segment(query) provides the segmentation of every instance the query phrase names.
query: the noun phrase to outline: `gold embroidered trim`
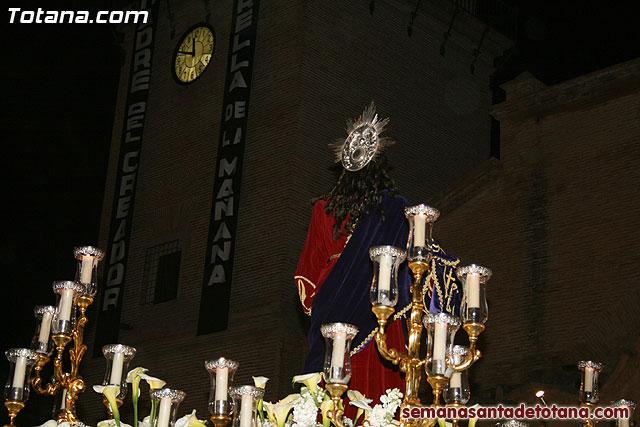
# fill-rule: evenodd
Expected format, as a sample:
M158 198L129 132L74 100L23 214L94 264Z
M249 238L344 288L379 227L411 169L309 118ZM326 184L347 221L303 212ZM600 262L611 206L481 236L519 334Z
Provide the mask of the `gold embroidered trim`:
M307 298L304 283L305 282L312 286L315 290L317 288L315 284L304 276L294 276L297 285L299 296L303 310L307 315L311 316L311 307L307 307L304 303L305 299ZM315 293L311 295L312 297Z
M358 346L351 350L350 356L353 356L365 347L373 338L378 331L380 327L375 327L372 331ZM395 314L391 323L401 317L406 317L406 313L411 309L411 305L409 304L400 311Z
M454 312L451 306L452 298L454 294L454 291L458 289L457 285L453 276L452 268L456 268L460 261L461 260L450 261L436 255L432 260L431 271L429 277L433 280L434 284L433 286L437 292L440 304L440 310L444 312L452 313ZM439 282L435 273L436 269L436 260L445 266L443 280L444 278L444 296L442 292L442 287Z
M332 260L340 257L341 253L336 253L338 254L334 254L329 257L329 261L331 261Z

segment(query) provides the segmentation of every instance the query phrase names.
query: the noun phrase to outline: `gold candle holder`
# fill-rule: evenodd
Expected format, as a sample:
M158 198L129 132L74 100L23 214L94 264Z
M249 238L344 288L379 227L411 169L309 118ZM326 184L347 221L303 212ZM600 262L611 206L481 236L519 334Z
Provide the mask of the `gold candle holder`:
M211 415L210 418L211 422L213 423L215 427L225 427L231 424L232 418L230 415Z
M326 388L330 395L334 405L334 408L331 412L329 416L332 424L337 427L345 427L342 421L344 413L345 412L341 409L342 405L342 395L346 392L348 388L348 384L336 383L326 383Z
M10 421L8 425L6 423L4 427L15 427L14 420L17 415L25 406L25 402L20 401L16 400L5 400L5 406L7 409Z

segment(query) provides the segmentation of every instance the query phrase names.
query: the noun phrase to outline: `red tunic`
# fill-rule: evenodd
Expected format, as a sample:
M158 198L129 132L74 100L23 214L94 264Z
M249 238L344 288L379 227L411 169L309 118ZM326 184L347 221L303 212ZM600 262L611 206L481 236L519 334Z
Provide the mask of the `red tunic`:
M306 241L301 255L295 275L295 279L301 303L306 314L313 316L312 305L315 296L329 274L349 240L348 236L342 236L337 240L333 240L333 231L335 223L335 218L326 214L325 210L326 200L319 200L314 207ZM377 350L375 340L371 339L362 349L352 349L352 355L351 359L352 369L350 388L360 391L368 397L376 400L390 388L398 388L404 393L405 383L397 367L382 359ZM401 319L397 319L387 327L387 342L388 348L395 348L402 352L406 349ZM342 225L343 231L347 220Z

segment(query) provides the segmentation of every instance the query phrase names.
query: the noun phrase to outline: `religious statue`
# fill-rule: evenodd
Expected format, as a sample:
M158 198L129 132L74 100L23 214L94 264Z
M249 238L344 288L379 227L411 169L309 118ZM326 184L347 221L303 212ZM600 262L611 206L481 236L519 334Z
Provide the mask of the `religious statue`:
M324 340L320 333L321 324L341 322L355 325L360 331L353 341L351 356L352 373L350 387L374 399L384 394L387 389L397 388L404 392L404 381L397 367L382 359L373 339L377 326L376 317L372 314L369 292L374 271L369 256L370 246L389 245L405 249L407 244L409 229L405 214L408 201L397 193L394 181L390 178L388 165L382 149L394 143L381 135L390 119L379 120L372 102L357 120L347 122L348 138L335 144L337 161L342 163L343 169L334 187L315 201L306 241L294 276L303 309L312 318L308 335L310 347L303 373L322 372L324 359ZM432 274L426 280L430 298L433 285L439 290L428 306L431 312L447 311L453 313L459 309L460 295L454 272L458 260L445 253L433 244ZM409 311L411 300L409 291L412 281L411 273L405 262L398 272L399 298L396 314L386 329L388 348L405 349L405 333L402 319Z

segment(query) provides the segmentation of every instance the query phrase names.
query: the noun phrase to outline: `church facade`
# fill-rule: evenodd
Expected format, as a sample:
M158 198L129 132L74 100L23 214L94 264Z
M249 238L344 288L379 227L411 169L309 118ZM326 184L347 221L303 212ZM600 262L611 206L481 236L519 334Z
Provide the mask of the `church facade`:
M416 10L414 1L377 1L372 14L369 2L250 0L204 2L194 0L146 5L153 11L154 22L125 29L125 56L116 109L99 245L108 252L101 266L100 295L96 300L89 341L95 355L83 367L91 384L100 382L104 362L100 356L100 346L117 342L138 348L131 366L142 366L174 388L188 392L182 409L197 408L201 418L205 416L210 382L203 361L223 356L240 362L234 384L252 384L252 376L268 376L266 400L278 399L290 392L291 377L299 373L305 356L307 319L302 310L292 278L311 214L311 199L329 190L335 179L332 153L327 144L346 137L343 121L356 118L373 99L381 116L392 118L385 134L397 142L387 152L398 188L412 203L422 203L490 158L491 119L487 111L491 104L490 78L494 71L492 62L512 43L467 11L458 11L449 1L432 1ZM88 392L79 403L79 411L96 420L102 416L98 396Z

